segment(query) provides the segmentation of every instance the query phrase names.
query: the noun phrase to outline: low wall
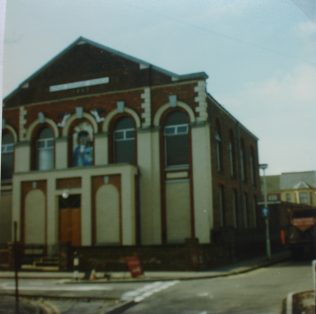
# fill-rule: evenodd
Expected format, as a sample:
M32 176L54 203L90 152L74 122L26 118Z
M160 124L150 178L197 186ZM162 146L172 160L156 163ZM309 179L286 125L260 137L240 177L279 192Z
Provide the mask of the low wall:
M74 252L76 252L80 260L80 271L87 271L93 269L100 271L127 271L127 257L132 256L138 256L141 262L144 271L167 270L180 271L189 271L208 270L220 266L227 265L241 258L236 257L234 248L228 246L213 244L200 244L195 240L190 239L185 244L173 245L132 246L114 247L106 246L84 247L86 246L77 247L61 247L59 257L61 270L72 270ZM247 257L252 257L260 255L260 250L254 249L247 253Z

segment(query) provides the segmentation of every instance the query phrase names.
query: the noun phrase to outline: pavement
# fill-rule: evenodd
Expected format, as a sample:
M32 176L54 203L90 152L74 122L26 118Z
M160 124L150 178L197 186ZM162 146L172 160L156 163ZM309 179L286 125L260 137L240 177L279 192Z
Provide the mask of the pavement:
M46 279L59 280L64 284L79 284L124 283L161 282L171 283L175 281L207 279L236 275L252 271L259 268L265 267L287 260L290 255L288 251L273 254L269 260L267 257L262 257L246 260L227 266L218 268L208 271L147 271L141 276L137 278L132 278L129 272L97 272L92 280L86 279L83 272L79 273L79 279L75 281L73 272L47 272L22 271L18 273L19 279ZM134 305L138 301L132 300L119 300L119 302L110 299L106 301L115 304L105 313L113 313L111 314L121 313L127 308ZM49 301L46 305L46 311L44 303L32 301L33 311L30 312L26 311L20 313L58 313L58 311L52 311L49 307ZM0 297L0 309L4 308L12 309L15 303L11 295L3 291L1 299ZM95 299L89 292L73 293L69 292L65 297L73 297ZM14 272L8 271L2 271L0 274L0 279L14 279ZM38 291L36 294L32 291L33 296L39 293L41 298L45 299L46 293L48 298L52 297L48 291ZM26 310L30 305L26 300L31 296L26 294L26 299L22 303ZM9 311L4 313L15 313ZM57 297L64 298L61 295Z
M112 283L116 282L120 283L133 282L138 282L174 280L189 280L215 278L229 276L244 273L263 267L275 264L284 261L290 257L290 253L288 251L284 251L273 254L271 258L263 257L240 261L240 262L223 267L219 267L209 271L147 271L142 275L136 278L132 278L129 272L97 272L92 280L88 279L85 279L85 272L79 272L78 276L79 280L74 280L74 272L60 272L56 271L52 272L36 271L20 271L18 274L19 279L64 279L66 284L67 282L76 283L95 283L108 282ZM0 271L0 279L13 279L15 274L11 271Z

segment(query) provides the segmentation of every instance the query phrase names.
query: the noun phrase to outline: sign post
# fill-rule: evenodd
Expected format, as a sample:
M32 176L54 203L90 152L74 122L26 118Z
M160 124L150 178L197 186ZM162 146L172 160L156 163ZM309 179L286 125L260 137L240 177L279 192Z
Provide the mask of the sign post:
M313 280L314 285L313 289L314 287L314 294L315 310L316 308L316 260L313 260L312 263Z
M267 197L267 190L266 177L265 170L267 169L268 165L266 164L261 164L260 163L259 168L263 170L263 188L264 204L264 208L262 209L262 213L265 221L266 245L266 250L267 258L270 259L271 259L271 248L270 237L269 218L269 213Z
M16 314L20 313L19 312L19 297L18 278L18 274L19 262L18 257L19 259L17 240L17 223L18 222L14 221L14 253L13 251L14 257L14 262L15 280L15 310Z
M266 245L266 250L267 256L270 260L271 256L271 249L270 236L269 219L269 208L266 206L262 208L262 215L265 221Z

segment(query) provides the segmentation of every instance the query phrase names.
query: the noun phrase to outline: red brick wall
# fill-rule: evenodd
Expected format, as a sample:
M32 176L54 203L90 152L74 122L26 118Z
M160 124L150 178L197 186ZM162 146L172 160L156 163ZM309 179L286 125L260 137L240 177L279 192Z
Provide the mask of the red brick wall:
M239 213L242 207L241 197L244 193L248 193L249 207L253 206L254 196L259 197L260 191L259 186L260 186L258 166L256 167L255 178L255 184L251 183L250 172L250 147L253 147L254 155L255 155L254 162L257 166L258 162L257 138L248 131L236 120L224 110L213 102L209 101L209 117L211 126L212 160L213 184L214 212L215 228L220 228L219 203L219 194L218 189L221 184L224 188L225 192L224 204L226 213L226 225L230 226L233 218L233 190L236 189L239 196ZM220 125L222 144L222 166L223 164L222 171L217 171L216 145L215 134L217 125ZM233 132L235 151L236 178L231 176L229 151L228 147L230 140L230 132ZM240 153L239 153L241 139L244 143L246 162L246 180L241 180L240 165Z

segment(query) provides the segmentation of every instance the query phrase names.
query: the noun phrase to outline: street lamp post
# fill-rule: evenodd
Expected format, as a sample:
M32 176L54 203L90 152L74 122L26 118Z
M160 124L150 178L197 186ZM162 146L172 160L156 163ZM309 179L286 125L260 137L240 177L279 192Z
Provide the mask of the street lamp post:
M267 198L267 194L266 175L265 170L267 169L268 165L269 164L260 164L259 167L262 170L263 174L263 188L264 200L264 204L263 215L265 220L266 240L266 252L268 259L271 259L271 248L270 237L269 218L269 212Z

